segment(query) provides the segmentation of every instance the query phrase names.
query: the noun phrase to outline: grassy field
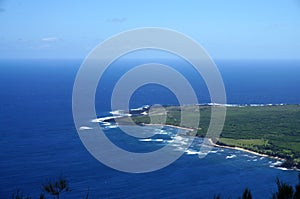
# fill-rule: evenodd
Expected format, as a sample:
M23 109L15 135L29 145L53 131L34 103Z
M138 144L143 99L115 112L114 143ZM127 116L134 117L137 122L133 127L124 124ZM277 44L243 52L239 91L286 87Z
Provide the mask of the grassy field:
M225 124L218 143L224 145L241 147L247 149L257 152L273 156L276 156L287 159L289 164L294 165L300 165L300 105L284 105L280 106L251 106L231 107L227 107L227 112ZM199 129L197 129L197 136L203 137L205 136L209 125L211 108L210 106L199 106L200 114L200 120ZM180 126L181 108L176 106L165 106L167 116L166 120L166 124L175 125ZM151 123L150 117L146 115L147 116L137 116L132 119L137 123ZM190 106L190 118L195 117L193 110L198 107Z

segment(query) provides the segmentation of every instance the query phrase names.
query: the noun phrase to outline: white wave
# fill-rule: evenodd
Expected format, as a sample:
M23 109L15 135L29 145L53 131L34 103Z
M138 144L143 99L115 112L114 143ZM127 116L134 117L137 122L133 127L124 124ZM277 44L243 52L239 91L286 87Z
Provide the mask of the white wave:
M131 113L130 115L128 111L120 110L114 110L116 111L111 111L110 114L112 114L114 116L127 116L131 115Z
M153 140L149 138L145 139L139 139L139 141L145 142L149 142Z
M113 129L118 127L118 125L109 125L111 126L107 126L104 128Z
M149 109L151 107L148 105L144 105L144 106L138 108L132 109L129 110L133 111L140 111L145 109Z
M229 107L245 107L243 105L233 104L227 104L224 106Z
M276 162L269 161L269 165L270 163L269 167L281 170L285 171L289 170L293 170L294 169L283 168L285 167L280 167L280 165L284 162L280 161L276 161Z
M145 115L149 114L145 111L141 113L141 115Z
M252 107L256 107L265 106L264 104L251 104L248 106Z
M186 147L187 147L187 142L183 140L176 140L172 139L174 140L166 140L167 143L170 143L171 146L179 148Z
M163 139L153 139L153 141L158 142L163 142L165 140Z
M163 130L160 130L158 131L154 134L163 135L168 135L169 133Z
M281 161L277 161L275 162L269 161L270 165L270 167L273 167L281 165L283 162Z
M185 151L185 148L179 146L179 147L176 148L176 150L181 151Z
M181 141L186 142L190 139L188 138L183 137L181 136L177 135L171 138L175 139L173 140L176 141Z
M191 150L187 150L185 151L187 155L196 155L200 153L197 151Z
M184 146L185 146L189 143L185 140L174 140L174 142L172 143Z
M119 118L124 117L122 116L107 116L109 117L104 117L98 118L91 120L91 122L98 123L103 122L107 120Z
M201 103L199 104L195 104L198 106L219 106L234 107L240 107L244 105L239 104L227 104L213 103Z
M254 155L244 154L243 155L244 157L248 157L252 159L254 159L258 157ZM263 158L263 157L262 156L262 158Z
M257 160L258 159L253 159L252 161L256 162Z
M280 106L287 105L283 103L275 104L270 104L272 103L266 104L227 104L211 103L199 103L201 104L197 104L195 105L202 106L219 106L234 107L244 107L251 106L255 107L262 106Z
M155 139L148 138L144 139L139 139L139 141L146 142L162 142L165 140L163 139Z
M131 114L127 111L121 110L114 110L116 111L112 111L109 113L113 115L113 117L117 116L121 116L125 117L125 116L129 117L133 115Z
M207 155L207 153L199 151L191 150L190 151L189 149L185 151L187 155Z
M286 171L287 170L291 170L283 167L275 167L278 169Z
M281 170L286 171L291 170L293 169L283 168L285 167L280 167L276 166L278 167L271 166L270 167Z
M198 154L201 155L208 155L206 154L208 153L204 152L199 151Z
M82 126L78 129L81 130L89 130L93 129L93 128L86 126Z
M112 124L108 122L101 122L101 125L106 126L110 126Z
M235 155L229 155L231 156L226 156L226 159L230 159L238 157Z
M125 114L125 111L123 110L114 110L116 111L111 111L110 114L115 115L121 115Z
M270 106L275 106L284 105L282 104L274 104L268 103L270 104L250 104L247 106L257 107Z
M226 106L226 104L212 103L208 103L209 106Z

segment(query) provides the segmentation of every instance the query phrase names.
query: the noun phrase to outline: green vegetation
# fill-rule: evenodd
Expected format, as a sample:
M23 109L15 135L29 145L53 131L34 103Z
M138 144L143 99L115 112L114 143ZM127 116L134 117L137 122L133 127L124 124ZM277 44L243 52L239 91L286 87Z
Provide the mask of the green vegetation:
M47 198L46 195L51 196L51 198L54 198L59 199L62 194L62 193L66 193L71 191L69 187L69 182L66 178L61 175L58 178L50 180L47 180L47 183L43 184L42 187L42 191L39 197L39 199L45 199ZM24 196L22 192L21 192L19 188L16 192L17 193L13 193L11 198L14 199L33 199L27 195L28 196ZM88 199L89 195L89 190L85 197L85 199Z
M282 182L278 179L276 180L277 188L277 192L273 194L272 199L300 199L300 174L299 177L299 182L295 187L295 191L292 186L291 186L286 183Z
M48 180L48 182L42 186L42 190L46 192L48 194L53 196L58 199L59 199L61 194L64 192L68 192L70 191L68 183L66 179L62 176L61 175L58 179L54 180ZM40 197L41 198L45 198L45 196L43 192Z
M263 147L265 147L269 146L268 141L269 140L259 139L240 139L224 138L220 138L218 142L225 143L229 146L235 146L243 148Z
M300 173L298 177L299 181L298 183L295 187L295 189L290 185L281 181L277 178L276 181L277 186L277 190L274 194L273 192L271 199L300 199ZM241 198L240 196L239 199L252 199L252 195L250 190L247 188L246 188L243 193ZM216 196L215 195L214 199L220 199L222 198L220 194Z
M272 195L271 199L300 199L300 175L299 173L298 179L298 183L295 187L295 189L293 189L293 187L288 184L281 181L277 178L276 182L277 186L277 191ZM60 194L63 192L68 192L70 191L69 186L69 182L64 177L60 176L57 180L52 181L48 181L47 184L42 186L43 191L45 191L50 195L54 196L55 198L59 198ZM15 193L12 194L12 199L30 199L32 198L28 196L24 197L22 192L18 189L15 195ZM250 189L246 188L243 193L241 198L240 196L239 199L252 199L252 195ZM220 194L216 195L218 196L214 196L214 199L220 199L222 198ZM41 192L40 199L44 199L46 198L43 192L42 194ZM89 191L84 198L88 199L89 195Z
M238 199L252 199L252 195L250 190L247 188L246 188L243 193L241 198L240 196ZM216 196L214 196L214 199L221 199L222 198L220 194Z
M249 190L247 187L244 191L241 199L252 199L252 195L250 190Z
M241 106L227 107L227 112L226 119L223 130L217 144L231 146L241 147L249 150L268 155L283 158L287 160L283 166L290 168L297 166L300 169L300 105L284 105L280 106ZM202 128L197 129L197 136L201 137L205 136L209 125L211 113L211 106L188 106L184 108L191 113L188 117L195 117L195 113L192 109L199 108L200 112L200 122L199 126ZM180 113L181 107L175 106L168 106L165 107L167 114L166 124L180 126ZM148 115L132 117L137 124L147 124L151 123L150 117ZM126 121L126 117L122 120Z

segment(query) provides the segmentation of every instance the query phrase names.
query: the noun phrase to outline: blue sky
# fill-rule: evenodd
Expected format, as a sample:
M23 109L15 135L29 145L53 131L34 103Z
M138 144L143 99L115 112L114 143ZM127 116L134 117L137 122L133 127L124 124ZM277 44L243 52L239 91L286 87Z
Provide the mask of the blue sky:
M58 0L45 1L21 0L0 0L0 58L10 58L14 59L21 58L84 58L98 43L111 36L125 30L142 27L160 27L172 29L183 33L191 37L200 43L214 59L300 59L300 0L225 0L164 1L117 1L113 0L107 1L96 1L88 0L84 1Z

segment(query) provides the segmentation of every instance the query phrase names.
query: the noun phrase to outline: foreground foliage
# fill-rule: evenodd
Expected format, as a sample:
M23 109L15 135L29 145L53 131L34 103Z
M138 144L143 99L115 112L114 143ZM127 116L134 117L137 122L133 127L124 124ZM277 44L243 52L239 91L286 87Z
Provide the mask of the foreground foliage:
M295 189L291 186L286 183L282 182L278 179L276 181L277 187L277 191L272 195L271 199L300 199L300 175L299 173L298 179L299 179L298 183L295 187ZM69 188L69 183L66 178L65 178L61 176L57 179L52 181L48 181L47 184L42 185L42 190L46 192L48 194L55 197L55 198L59 199L62 192L67 192L71 191ZM23 196L23 193L19 190L17 190L17 192L12 194L12 199L31 199L31 197L27 196ZM252 199L252 195L250 189L246 188L243 193L241 197L237 198L240 199ZM43 191L40 196L40 199L47 199ZM216 196L214 196L214 199L220 199L222 198L220 194ZM89 192L85 195L85 199L89 199Z
M42 190L46 193L53 196L58 199L59 199L61 194L64 192L68 192L70 191L68 183L66 179L62 176L61 175L58 179L52 180L48 180L48 182L42 186ZM43 194L42 192L40 198L45 198L44 192Z

